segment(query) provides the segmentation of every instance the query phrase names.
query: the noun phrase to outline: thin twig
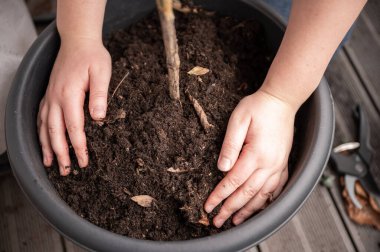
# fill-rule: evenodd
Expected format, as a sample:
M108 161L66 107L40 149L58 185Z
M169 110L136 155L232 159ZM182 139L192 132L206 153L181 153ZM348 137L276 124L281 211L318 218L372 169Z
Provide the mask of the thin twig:
M208 122L207 116L202 107L196 99L190 95L190 94L186 89L185 93L187 94L189 99L193 105L196 112L200 120L201 124L206 132L210 131L208 130L214 127L213 125Z
M179 100L180 96L179 89L179 71L180 61L178 53L178 48L176 32L175 26L174 22L175 18L173 10L173 0L156 0L156 4L158 9L160 20L163 38L165 49L167 66L168 70L169 84L169 91L170 97L174 100Z
M114 91L113 92L110 98L109 99L107 106L109 105L116 92L119 88L123 82L128 76L130 72L128 70L127 72L122 79L118 84Z

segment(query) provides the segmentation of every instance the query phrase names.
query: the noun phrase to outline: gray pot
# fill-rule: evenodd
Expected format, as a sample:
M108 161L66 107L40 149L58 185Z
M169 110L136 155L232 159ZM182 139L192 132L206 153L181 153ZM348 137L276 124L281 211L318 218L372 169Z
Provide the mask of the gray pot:
M310 194L320 178L329 156L333 137L334 125L332 98L326 81L322 80L318 88L302 108L302 125L297 130L301 139L299 157L294 168L290 174L289 180L281 195L263 211L244 223L227 231L208 237L184 241L163 242L140 240L130 238L115 234L94 225L79 216L61 199L48 179L42 162L36 127L36 119L39 103L46 89L52 67L59 48L60 40L54 22L41 34L29 50L18 69L8 101L6 113L6 135L9 157L13 172L19 184L29 199L47 221L61 233L75 242L89 249L103 251L234 251L248 249L268 237L290 220L303 204ZM268 9L266 5L260 2L251 0L219 0L202 1L203 6L211 10L215 10L222 14L236 16L240 18L255 18L261 21L266 30L267 40L273 50L277 50L284 32L285 24L280 18ZM107 8L104 29L106 36L111 30L123 27L134 22L154 9L154 0L129 0L119 2L109 1Z

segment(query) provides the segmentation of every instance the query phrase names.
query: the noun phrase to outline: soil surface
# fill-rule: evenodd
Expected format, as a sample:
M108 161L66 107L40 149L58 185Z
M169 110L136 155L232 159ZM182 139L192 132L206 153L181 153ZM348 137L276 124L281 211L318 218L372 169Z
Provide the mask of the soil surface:
M168 93L167 72L159 20L156 13L123 31L119 31L112 35L106 44L112 56L113 62L113 73L109 91L109 106L106 120L100 124L92 121L86 108L86 122L85 131L87 135L90 164L86 169L79 169L71 147L72 173L67 177L60 177L56 167L48 170L49 177L61 196L75 212L92 223L119 234L141 239L160 240L183 240L210 235L233 227L229 220L220 230L212 226L211 221L216 212L208 215L203 211L203 204L212 190L224 176L217 168L216 164L230 114L241 98L257 89L264 79L272 58L267 48L262 27L255 20L241 21L198 10L198 12L185 14L176 12L176 22L181 64L180 81L181 100L177 103L171 100ZM208 120L214 127L206 132L202 126L193 105L189 99L188 94L197 100L206 113ZM199 76L187 74L196 66L209 69L209 73Z

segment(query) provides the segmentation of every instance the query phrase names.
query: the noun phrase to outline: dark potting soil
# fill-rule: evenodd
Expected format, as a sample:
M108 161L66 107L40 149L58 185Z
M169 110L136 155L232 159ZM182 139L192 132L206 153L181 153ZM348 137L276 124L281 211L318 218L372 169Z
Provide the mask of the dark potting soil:
M203 205L208 196L224 175L218 171L216 164L230 114L241 98L255 91L263 81L272 58L265 41L263 29L257 21L243 21L200 11L195 14L176 13L176 22L181 64L180 79L181 100L177 103L169 98L167 71L159 20L156 13L125 30L114 33L106 44L112 56L113 62L113 73L109 91L109 105L106 119L101 123L92 122L86 108L86 122L85 131L87 135L90 164L86 169L79 169L71 147L72 173L67 177L59 176L57 167L48 170L49 177L60 195L78 215L99 226L119 234L141 239L160 240L183 240L210 235L231 228L232 224L229 220L220 230L212 226L212 218L216 211L208 216L203 210ZM188 94L195 98L206 112L208 120L214 127L207 132L203 128L190 100ZM197 65L209 69L208 73L200 76L190 75L186 73Z

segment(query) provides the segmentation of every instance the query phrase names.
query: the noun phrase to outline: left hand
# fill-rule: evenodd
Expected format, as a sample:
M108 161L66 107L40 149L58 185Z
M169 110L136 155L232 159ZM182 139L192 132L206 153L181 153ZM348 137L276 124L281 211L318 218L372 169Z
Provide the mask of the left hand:
M224 203L213 222L218 229L234 212L233 223L236 225L240 224L254 213L264 207L268 199L271 200L279 195L288 178L288 159L292 144L294 128L294 121L296 110L291 105L263 90L259 91L243 99L235 109L230 118L218 162L218 167L221 171L228 172L224 179L218 184L205 203L205 211L209 213L225 199Z

